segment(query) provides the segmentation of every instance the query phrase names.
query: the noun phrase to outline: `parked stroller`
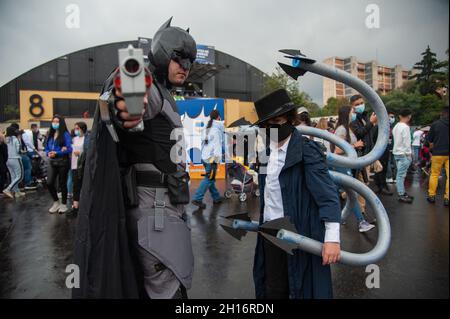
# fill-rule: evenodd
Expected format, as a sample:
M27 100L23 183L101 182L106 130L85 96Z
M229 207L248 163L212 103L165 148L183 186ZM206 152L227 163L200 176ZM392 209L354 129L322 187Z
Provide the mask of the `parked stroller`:
M34 182L41 186L45 183L47 172L46 173L47 168L47 164L46 159L43 155L43 153L41 154L39 153L32 156L32 175L34 179Z
M226 165L227 179L227 189L224 194L227 199L231 198L233 194L238 194L240 202L245 202L247 199L247 194L251 194L258 197L260 196L259 189L257 183L257 174L255 173L251 174L244 165L234 162Z

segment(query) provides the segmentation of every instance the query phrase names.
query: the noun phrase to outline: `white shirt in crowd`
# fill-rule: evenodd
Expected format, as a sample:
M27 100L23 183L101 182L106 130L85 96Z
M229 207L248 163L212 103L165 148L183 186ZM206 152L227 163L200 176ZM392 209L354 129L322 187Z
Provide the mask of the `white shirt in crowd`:
M210 129L204 129L202 133L203 134L202 141L202 146L201 157L203 161L208 162L211 158L215 158L215 159L220 161L222 157L222 152L224 144L224 122L222 121L213 120L212 125ZM206 138L208 141L207 145L205 142ZM209 133L206 135L207 131Z
M418 131L415 131L413 135L413 139L412 146L417 146L419 147L421 143L421 138L424 133L424 132L420 130L416 130Z
M83 150L84 139L85 137L84 136L80 137L79 136L75 136L72 141L72 151L73 149L71 160L71 168L72 170L77 169L77 165L78 157L80 156L76 156L74 153L75 151L79 151L80 153L81 154Z
M34 151L33 138L33 134L31 130L26 130L22 135L22 139L26 146L28 152L32 152Z
M270 141L270 154L267 166L267 173L265 182L264 199L264 223L275 219L284 217L284 211L281 190L278 177L283 167L284 167L290 136L280 148L277 143ZM340 231L339 233L340 224L332 222L325 222L325 242L333 242L340 243Z
M407 124L400 122L395 125L395 126L392 131L394 143L393 150L393 154L396 155L408 155L408 156L412 154L411 145L411 135L410 128Z

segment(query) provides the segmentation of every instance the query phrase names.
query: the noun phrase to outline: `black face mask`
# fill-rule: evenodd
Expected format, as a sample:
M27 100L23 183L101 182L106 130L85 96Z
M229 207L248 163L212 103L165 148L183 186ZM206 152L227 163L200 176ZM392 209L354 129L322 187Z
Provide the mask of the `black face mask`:
M275 142L280 142L284 140L293 132L295 128L291 123L287 122L286 123L280 124L272 124L267 126L266 129L266 133L270 139L271 140ZM270 135L270 130L273 129L277 129L278 131L278 135L276 140L275 137Z

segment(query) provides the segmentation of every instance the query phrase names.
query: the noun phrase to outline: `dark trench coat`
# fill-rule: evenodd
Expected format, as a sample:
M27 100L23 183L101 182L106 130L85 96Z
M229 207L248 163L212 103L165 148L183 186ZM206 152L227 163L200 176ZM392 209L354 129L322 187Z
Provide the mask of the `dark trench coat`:
M340 222L341 209L336 186L330 177L324 155L318 144L303 136L299 131L295 130L289 142L284 166L279 176L281 189L284 213L295 226L299 234L323 242L325 233L325 227L324 222ZM333 298L330 265L323 266L321 257L310 254L297 249L293 256L288 254L288 273L290 298L299 298L313 299ZM258 235L253 272L256 294L256 298L260 299L265 297L265 267L264 252L262 243L263 237ZM259 175L261 213L260 224L263 220L265 179L266 174Z

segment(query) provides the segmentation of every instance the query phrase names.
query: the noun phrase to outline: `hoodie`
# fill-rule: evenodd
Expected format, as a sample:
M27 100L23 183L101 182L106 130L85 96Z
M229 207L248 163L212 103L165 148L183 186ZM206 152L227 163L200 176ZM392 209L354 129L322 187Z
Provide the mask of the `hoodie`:
M432 152L433 156L449 156L449 119L447 116L446 118L442 118L434 122L431 126L427 139L429 142L433 144Z

